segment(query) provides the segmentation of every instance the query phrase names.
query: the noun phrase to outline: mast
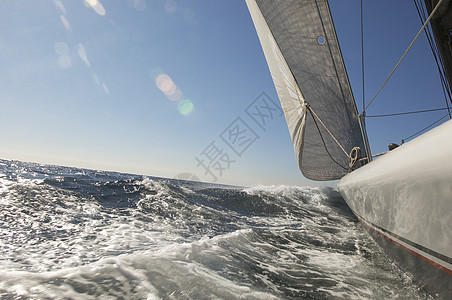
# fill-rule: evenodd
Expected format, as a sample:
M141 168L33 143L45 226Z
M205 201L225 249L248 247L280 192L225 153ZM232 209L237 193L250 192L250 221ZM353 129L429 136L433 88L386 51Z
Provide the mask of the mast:
M448 83L449 89L452 87L452 1L448 0L444 0L433 17L430 22L437 46L438 49L441 56L441 64L446 78ZM425 0L425 5L429 15L432 12L439 0Z

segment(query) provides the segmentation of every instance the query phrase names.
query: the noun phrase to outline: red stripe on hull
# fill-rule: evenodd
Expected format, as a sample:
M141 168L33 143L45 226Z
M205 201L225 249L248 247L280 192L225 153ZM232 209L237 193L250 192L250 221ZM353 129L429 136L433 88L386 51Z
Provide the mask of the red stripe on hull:
M419 258L435 267L449 275L452 275L452 270L435 262L420 254L408 248L382 233L370 225L365 221L362 218L358 217L360 221L375 232L396 245L401 248L405 250Z

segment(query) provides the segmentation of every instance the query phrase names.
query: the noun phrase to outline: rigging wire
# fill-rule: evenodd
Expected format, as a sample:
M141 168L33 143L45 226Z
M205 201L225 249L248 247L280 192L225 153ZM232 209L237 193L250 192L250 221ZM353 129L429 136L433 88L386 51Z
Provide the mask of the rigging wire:
M364 52L364 35L363 30L364 32L363 19L363 0L360 1L361 5L361 52L361 62L362 82L362 103L363 113L363 117L365 117L365 111L364 113L365 107L365 81Z
M395 116L412 114L429 112L445 110L449 110L451 108L447 107L444 107L446 108L440 108L424 110L407 112L397 113L388 114L374 115L370 115L366 116L366 118L379 117L384 117Z
M348 171L348 168L345 167L335 160L329 151L326 145L326 143L320 129L314 116L313 111L309 105L307 107L309 112L310 112L312 118L317 129L324 147L324 148L328 155L332 160L335 163L340 167ZM343 149L341 145L339 144L342 149ZM347 156L348 158L348 154L346 154ZM346 151L344 150L343 150L344 152ZM317 117L318 119L318 116ZM334 139L334 136L333 137Z
M315 116L327 131L333 139L341 149L344 153L346 156L350 158L350 155L349 155L341 144L328 128L320 118L315 112L309 104L308 103L307 107L311 114L311 115Z
M447 108L449 112L449 119L452 119L451 110L449 100L452 104L451 86L450 88L449 82L445 80L445 72L443 68L443 61L436 43L433 43L432 34L431 24L426 28L425 33L433 55L437 66L438 71L442 86L444 96ZM418 13L420 19L422 23L425 21L427 14L423 5L417 0L413 0Z
M446 104L445 108L434 109L418 111L402 113L390 114L383 115L367 116L368 117L382 117L402 115L417 113L430 112L435 111L446 110L449 112L443 116L439 119L417 132L404 139L401 140L402 143L420 134L426 130L430 128L441 121L448 116L452 120L451 112L451 108L449 102L450 100L452 104L451 87L448 82L445 78L445 74L443 62L438 46L433 40L432 35L433 35L431 25L429 23L425 30L425 34L426 36L436 63L440 79L445 100ZM419 0L413 0L420 19L422 23L427 23L428 19L425 21L428 14L425 7L421 4ZM438 7L440 3L438 3L435 8L430 15L429 20L433 14Z
M449 113L446 114L438 120L434 122L428 126L419 131L412 135L404 139L402 139L402 143L403 143L408 140L418 135L424 131L428 129L436 124L449 115Z
M371 162L372 158L369 141L367 136L365 120L366 115L364 109L365 111L365 70L364 47L364 19L363 4L363 0L360 0L360 6L361 36L361 58L362 92L362 116L358 115L358 119L361 132L363 140L365 154L366 152L367 162Z
M392 76L409 51L421 33L427 25L430 20L436 12L439 7L444 0L439 0L434 9L417 34L403 55L392 71L384 82L383 84L375 95L372 99L367 105L361 113L362 116L370 105L375 99Z

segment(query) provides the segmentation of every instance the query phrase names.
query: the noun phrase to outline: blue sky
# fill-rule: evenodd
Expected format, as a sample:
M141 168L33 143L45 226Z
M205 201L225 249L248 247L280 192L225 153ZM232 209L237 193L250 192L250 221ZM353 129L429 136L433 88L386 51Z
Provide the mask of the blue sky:
M172 178L182 173L193 173L202 181L244 185L270 184L309 185L335 184L309 181L302 176L298 169L285 121L271 102L279 103L254 27L244 1L240 0L179 1L175 0L89 0L33 1L0 1L0 130L2 138L0 145L0 158L135 173ZM365 1L365 19L366 99L372 98L414 37L421 26L412 1L388 1ZM432 56L423 34L389 83L368 110L368 115L444 107L444 100ZM360 109L362 96L359 1L343 0L330 2L337 33L356 100ZM396 118L368 119L367 124L373 154L385 151L388 143L397 142L436 120L443 112ZM267 101L274 113L263 126L247 114L247 109L258 101ZM223 133L240 123L250 127L252 133L233 148ZM202 168L214 156L221 170Z

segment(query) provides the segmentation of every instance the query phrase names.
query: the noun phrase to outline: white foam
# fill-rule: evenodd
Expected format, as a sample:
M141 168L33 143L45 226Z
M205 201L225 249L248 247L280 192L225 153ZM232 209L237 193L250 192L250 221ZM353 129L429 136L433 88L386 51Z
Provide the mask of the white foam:
M354 299L399 297L405 293L410 297L417 294L399 284L391 268L381 266L368 238L359 227L331 207L328 202L333 189L281 186L260 186L243 190L227 191L227 199L233 199L239 208L234 211L222 198L223 190L198 194L195 189L176 185L170 181L144 179L133 183L132 188L141 194L136 206L112 207L83 194L51 187L39 180L35 181L17 176L17 180L10 180L0 175L0 189L2 212L10 221L1 227L0 295L42 298L103 299L114 298L173 299L198 298L233 299L269 299L306 293L311 296ZM266 210L251 216L247 215L248 207L241 212L240 199L251 205L257 204ZM102 189L106 185L96 185Z
M193 243L167 245L156 251L140 251L135 253L104 258L84 266L73 268L66 268L56 271L40 272L18 271L0 272L0 289L10 293L27 297L39 297L86 299L95 299L102 297L146 298L150 299L173 298L190 298L194 299L207 298L225 298L277 299L277 297L245 284L241 284L225 277L220 273L199 262L207 258L214 259L216 244L223 240L236 238L251 233L249 229L240 231L212 238L205 237Z

